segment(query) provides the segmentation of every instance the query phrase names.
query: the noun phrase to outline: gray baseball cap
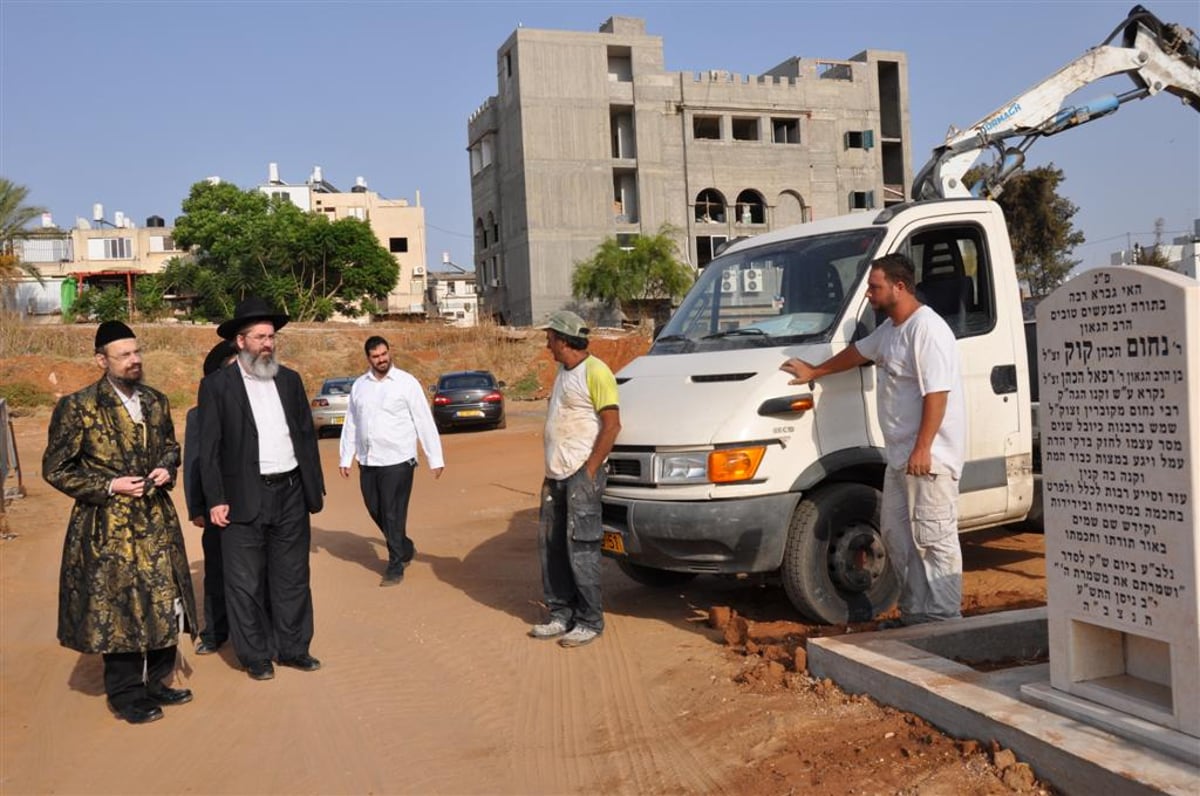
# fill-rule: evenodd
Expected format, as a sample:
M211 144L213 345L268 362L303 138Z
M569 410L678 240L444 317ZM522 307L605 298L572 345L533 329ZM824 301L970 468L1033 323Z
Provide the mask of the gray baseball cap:
M590 330L585 321L575 313L565 310L561 310L551 314L546 323L536 328L544 330L551 330L567 336L586 338Z

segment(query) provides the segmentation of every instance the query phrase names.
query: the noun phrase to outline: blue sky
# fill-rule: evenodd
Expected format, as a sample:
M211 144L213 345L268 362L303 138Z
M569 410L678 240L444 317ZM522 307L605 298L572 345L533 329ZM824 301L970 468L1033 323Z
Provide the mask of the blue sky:
M101 201L109 218L119 209L141 224L149 214L173 220L191 184L213 174L246 188L266 178L268 162L278 162L284 180L300 183L319 164L326 179L346 191L360 174L384 197L413 199L418 190L427 214L429 264L436 267L444 250L464 266L471 262L471 218L466 123L471 112L496 90L496 50L516 27L593 31L612 14L644 17L648 33L663 37L667 69L759 73L791 56L843 59L869 47L907 52L914 168L919 168L951 124L966 127L1107 37L1134 2L754 2L750 0L622 3L558 2L127 2L121 3L0 0L0 174L31 189L31 201L51 209L59 226L69 226ZM1086 266L1101 265L1129 239L1150 244L1156 218L1163 217L1168 238L1189 231L1200 212L1200 114L1164 95L1125 105L1116 115L1034 145L1028 165L1054 163L1067 173L1064 193L1081 208L1074 221L1089 241L1075 252ZM1162 19L1200 29L1200 2L1150 0L1145 4ZM1079 94L1080 100L1132 87L1121 77Z

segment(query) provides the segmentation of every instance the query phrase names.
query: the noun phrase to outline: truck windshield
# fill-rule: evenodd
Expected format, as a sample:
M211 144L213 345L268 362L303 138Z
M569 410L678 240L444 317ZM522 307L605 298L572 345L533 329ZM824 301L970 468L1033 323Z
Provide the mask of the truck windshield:
M670 354L784 345L829 340L844 307L871 259L885 231L881 226L794 239L746 249L720 257L710 262L673 316L656 339L650 354Z

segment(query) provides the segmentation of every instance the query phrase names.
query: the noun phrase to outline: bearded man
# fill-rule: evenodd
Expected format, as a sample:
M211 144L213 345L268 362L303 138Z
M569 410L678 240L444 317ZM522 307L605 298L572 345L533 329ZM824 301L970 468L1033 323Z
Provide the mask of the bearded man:
M170 495L180 458L167 396L143 384L142 351L131 328L117 320L100 324L94 342L96 363L105 373L98 382L61 399L53 412L42 468L46 481L75 500L64 544L60 576L58 638L63 647L103 656L105 689L110 709L120 718L136 725L163 718L162 706L190 702L192 691L164 685L175 665L178 633L186 627L195 638L196 612L184 540Z
M198 463L210 522L220 530L230 636L239 661L255 681L274 678L273 656L280 665L313 672L322 664L308 651L314 633L309 558L311 531L309 514L322 510L324 486L316 434L300 374L279 364L275 357L276 332L288 322L288 316L274 312L262 298L248 297L237 306L234 317L218 326L218 335L236 344L236 362L205 377L200 386L200 451Z

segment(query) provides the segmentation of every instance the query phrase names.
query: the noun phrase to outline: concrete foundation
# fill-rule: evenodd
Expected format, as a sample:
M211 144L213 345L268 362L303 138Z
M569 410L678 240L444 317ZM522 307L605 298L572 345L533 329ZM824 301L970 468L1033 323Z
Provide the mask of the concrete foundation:
M1187 735L1166 739L1158 727L1157 749L1147 745L1147 737L1134 742L1094 725L1088 713L1063 714L1029 702L1021 691L1049 692L1049 664L1042 663L980 672L967 664L1041 658L1048 650L1046 608L981 615L953 622L810 640L807 646L809 671L815 676L831 679L848 692L868 694L881 702L917 714L954 737L996 741L1033 767L1038 777L1069 794L1142 793L1196 794L1200 768L1190 762L1193 745L1200 754L1200 741Z

